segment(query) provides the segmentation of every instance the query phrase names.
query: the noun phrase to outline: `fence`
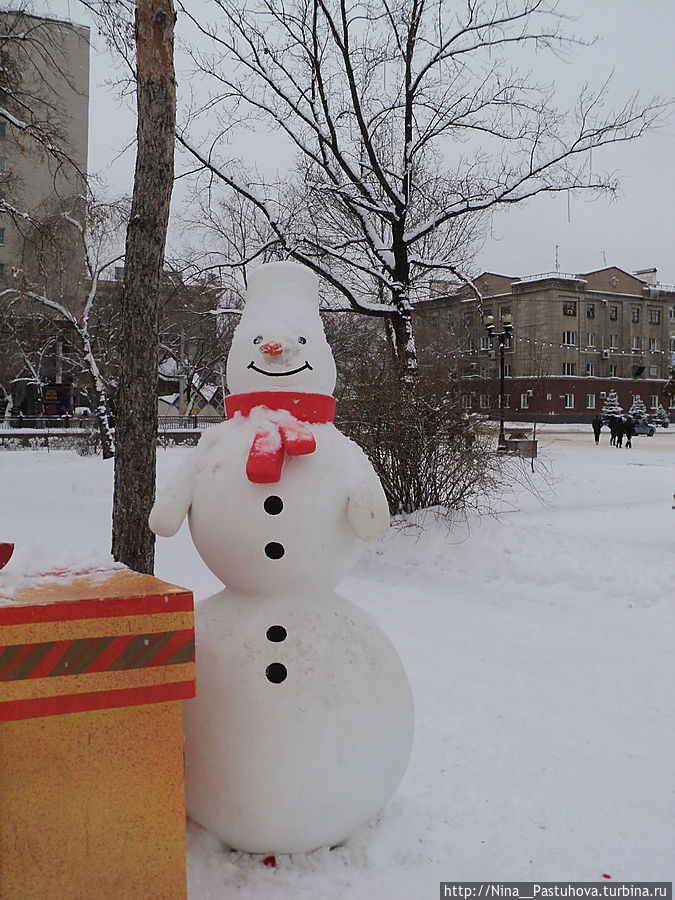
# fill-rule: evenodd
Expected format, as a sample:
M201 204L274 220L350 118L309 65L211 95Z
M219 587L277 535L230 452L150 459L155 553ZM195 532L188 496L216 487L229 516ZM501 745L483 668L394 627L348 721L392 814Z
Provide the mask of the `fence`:
M45 430L49 431L76 430L93 431L97 429L97 423L95 417L91 416L68 415L58 416L29 416L18 415L10 416L8 420L0 420L0 430ZM176 416L160 416L158 426L160 431L182 430L187 429L201 431L205 428L223 421L222 417L212 416L189 415L184 417ZM111 424L114 428L114 418L111 416Z

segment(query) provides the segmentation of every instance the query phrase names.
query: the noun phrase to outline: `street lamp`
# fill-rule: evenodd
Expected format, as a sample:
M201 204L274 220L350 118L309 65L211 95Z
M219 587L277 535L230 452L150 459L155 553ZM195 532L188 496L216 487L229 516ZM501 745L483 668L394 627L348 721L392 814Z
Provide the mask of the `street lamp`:
M508 313L501 316L502 331L498 333L495 329L495 323L493 315L486 315L482 321L487 330L493 347L495 338L499 340L500 356L500 389L499 412L499 435L497 449L497 453L503 453L507 451L507 448L504 429L504 372L505 368L504 359L504 350L506 341L510 336L513 330L513 317Z

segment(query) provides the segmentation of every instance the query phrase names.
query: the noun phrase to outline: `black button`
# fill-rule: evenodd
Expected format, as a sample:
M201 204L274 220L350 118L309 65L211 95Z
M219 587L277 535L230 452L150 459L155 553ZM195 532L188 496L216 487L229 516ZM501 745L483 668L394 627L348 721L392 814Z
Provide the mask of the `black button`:
M277 542L269 542L264 549L265 554L271 559L279 559L284 556L285 550L283 545Z
M266 633L267 639L272 642L280 642L286 639L287 635L286 629L282 626L278 625L274 625L269 628Z
M287 669L282 663L271 663L266 670L266 678L272 683L278 684L284 681L287 676Z
M275 495L269 495L264 502L264 510L270 515L279 515L283 509L284 504L281 498Z

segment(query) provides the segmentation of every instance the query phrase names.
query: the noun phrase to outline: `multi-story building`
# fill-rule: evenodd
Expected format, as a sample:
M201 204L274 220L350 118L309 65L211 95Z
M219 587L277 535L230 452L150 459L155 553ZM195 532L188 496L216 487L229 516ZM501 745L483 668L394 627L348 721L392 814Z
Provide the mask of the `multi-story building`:
M76 310L84 266L84 252L81 240L73 240L72 229L59 222L61 212L84 222L88 149L89 57L89 28L67 22L34 16L21 11L0 11L0 58L2 62L2 81L0 85L0 233L0 277L5 284L11 284L12 271L23 270L29 283L53 279L53 288L60 300Z
M89 29L69 22L30 15L22 10L2 10L0 16L0 338L4 359L0 367L0 404L12 393L17 405L23 397L40 396L39 408L54 415L72 407L73 377L66 350L68 327L58 316L28 298L31 291L58 301L77 317L86 296L84 243L79 228L85 223L88 150L89 60Z
M504 346L505 377L504 404L510 418L561 421L586 421L600 411L608 393L614 389L625 412L639 395L650 410L662 405L675 414L675 401L662 393L675 360L675 287L658 284L655 270L643 270L632 275L614 266L579 275L556 272L517 278L491 273L482 274L473 281L474 287L447 282L432 282L429 299L415 306L416 332L423 359L434 358L459 380L466 408L489 413L499 407L499 353L483 323L484 316L492 315L499 332L501 315L509 314L513 317L513 331Z

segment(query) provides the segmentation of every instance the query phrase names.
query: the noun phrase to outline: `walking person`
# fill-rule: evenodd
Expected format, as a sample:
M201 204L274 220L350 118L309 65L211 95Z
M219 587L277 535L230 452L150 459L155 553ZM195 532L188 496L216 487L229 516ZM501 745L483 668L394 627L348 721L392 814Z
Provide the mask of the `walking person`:
M596 445L599 444L599 440L602 427L603 423L601 418L597 413L591 423L595 437L595 441Z
M624 434L624 425L623 420L620 416L616 418L616 445L619 449L622 447L623 438Z
M624 422L623 428L626 439L626 448L632 448L632 437L635 432L635 427L634 422L631 416L627 415Z
M609 421L610 433L611 434L610 441L610 445L615 446L617 438L617 419L615 416L611 416Z

